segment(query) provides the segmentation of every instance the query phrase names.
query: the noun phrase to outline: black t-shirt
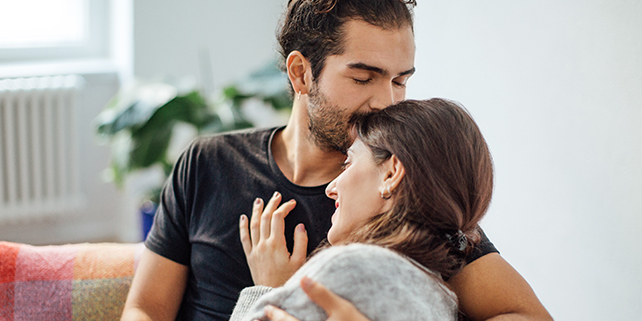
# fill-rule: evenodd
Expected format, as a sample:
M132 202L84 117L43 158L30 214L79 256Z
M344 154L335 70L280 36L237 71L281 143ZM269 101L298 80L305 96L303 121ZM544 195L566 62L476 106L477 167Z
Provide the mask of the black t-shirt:
M254 285L239 238L238 226L241 213L250 216L254 199L259 197L266 201L278 190L283 196L283 201L296 198L297 206L285 219L286 240L290 251L292 250L294 227L303 222L308 234L308 254L325 238L331 224L331 217L335 209L334 201L325 195L325 185L314 187L304 187L293 184L282 173L274 161L270 148L272 138L279 128L267 129L256 129L200 138L194 141L179 159L161 194L161 203L155 217L153 226L145 244L153 252L190 268L187 285L177 320L228 320L241 289ZM469 261L496 250L486 238L484 243Z

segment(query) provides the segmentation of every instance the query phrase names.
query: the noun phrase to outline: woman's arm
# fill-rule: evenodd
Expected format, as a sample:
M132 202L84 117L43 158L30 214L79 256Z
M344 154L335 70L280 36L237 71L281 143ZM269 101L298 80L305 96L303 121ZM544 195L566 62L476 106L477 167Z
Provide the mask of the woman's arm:
M303 277L300 283L301 287L308 297L325 311L328 316L328 321L339 321L343 320L364 321L370 321L355 308L353 304L330 291L323 285L307 277ZM265 311L267 317L274 321L300 321L286 312L273 306L266 306Z
M248 287L242 290L237 301L229 321L240 321L248 312L250 308L263 294L267 293L272 290L272 288L264 286L259 285L257 286Z
M306 320L322 321L329 318L322 307L315 304L305 293L306 283L301 284L304 275L312 278L344 299L355 303L351 310L342 309L330 316L334 319L343 318L343 311L353 319L354 312L360 311L363 316L374 317L384 320L412 320L431 319L436 320L456 318L457 308L454 294L439 280L395 252L378 246L361 244L352 244L343 246L333 246L323 250L313 257L282 287L275 289L257 301L248 314L247 320L265 317L264 307L270 305L277 306L293 316L300 317L305 316ZM351 306L343 304L342 307Z

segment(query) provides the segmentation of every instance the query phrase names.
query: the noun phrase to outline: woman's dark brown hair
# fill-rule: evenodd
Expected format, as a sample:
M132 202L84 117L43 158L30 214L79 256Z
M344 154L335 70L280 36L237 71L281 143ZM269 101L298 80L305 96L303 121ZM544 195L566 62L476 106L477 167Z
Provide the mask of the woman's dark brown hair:
M447 279L453 275L465 264L464 257L479 240L478 223L489 207L493 186L493 166L488 147L476 123L464 108L451 101L440 99L432 99L421 101L403 101L380 111L360 116L356 120L352 133L369 148L376 163L380 163L395 155L406 169L400 184L393 192L393 205L390 211L377 215L350 235L347 241L381 245L408 256ZM455 235L461 230L469 242L463 252L452 244L447 235Z
M411 8L416 5L416 1L412 0L290 0L284 16L281 28L277 35L283 61L293 51L297 50L310 61L312 72L313 80L317 80L323 69L326 57L330 55L338 55L343 53L343 24L351 19L361 20L384 29L397 29L413 25Z

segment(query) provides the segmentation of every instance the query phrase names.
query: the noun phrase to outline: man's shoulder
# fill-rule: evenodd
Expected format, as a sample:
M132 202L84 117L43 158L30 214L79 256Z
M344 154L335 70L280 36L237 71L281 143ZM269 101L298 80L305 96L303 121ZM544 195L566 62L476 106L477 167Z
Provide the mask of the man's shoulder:
M475 246L471 251L469 251L465 258L467 264L469 264L481 257L487 254L494 253L499 253L498 249L495 246L489 239L481 227L478 227L478 231L480 238L479 242Z
M201 136L195 139L184 151L178 164L181 170L193 176L214 175L218 176L224 173L230 173L242 168L245 172L250 171L269 172L269 150L268 146L271 135L279 128L264 128L260 129L252 128L237 131Z
M183 159L189 163L200 162L209 163L213 161L223 161L231 157L237 156L242 158L260 155L264 159L267 155L267 145L271 136L278 128L252 128L247 129L200 136L193 140L191 144L183 151Z
M200 136L194 140L189 149L200 151L198 150L208 150L215 149L226 146L235 147L247 146L248 147L261 147L264 142L270 138L271 134L278 128L248 128L250 129L245 129L221 133Z

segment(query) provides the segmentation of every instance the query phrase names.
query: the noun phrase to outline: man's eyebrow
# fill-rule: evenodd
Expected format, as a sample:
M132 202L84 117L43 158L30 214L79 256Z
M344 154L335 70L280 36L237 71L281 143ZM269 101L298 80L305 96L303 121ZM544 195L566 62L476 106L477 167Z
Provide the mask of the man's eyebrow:
M374 72L384 76L386 76L390 73L386 70L375 66L368 65L364 63L350 63L349 65L348 63L348 68L353 69L359 69ZM410 69L402 72L397 75L398 76L412 75L415 71L415 67L414 67Z
M384 76L388 75L388 71L378 67L365 64L366 63L351 63L346 66L351 69L360 69L362 70L374 72L380 74Z
M414 74L416 70L415 67L414 67L410 69L402 72L401 73L400 72L398 76L401 76L410 75Z

